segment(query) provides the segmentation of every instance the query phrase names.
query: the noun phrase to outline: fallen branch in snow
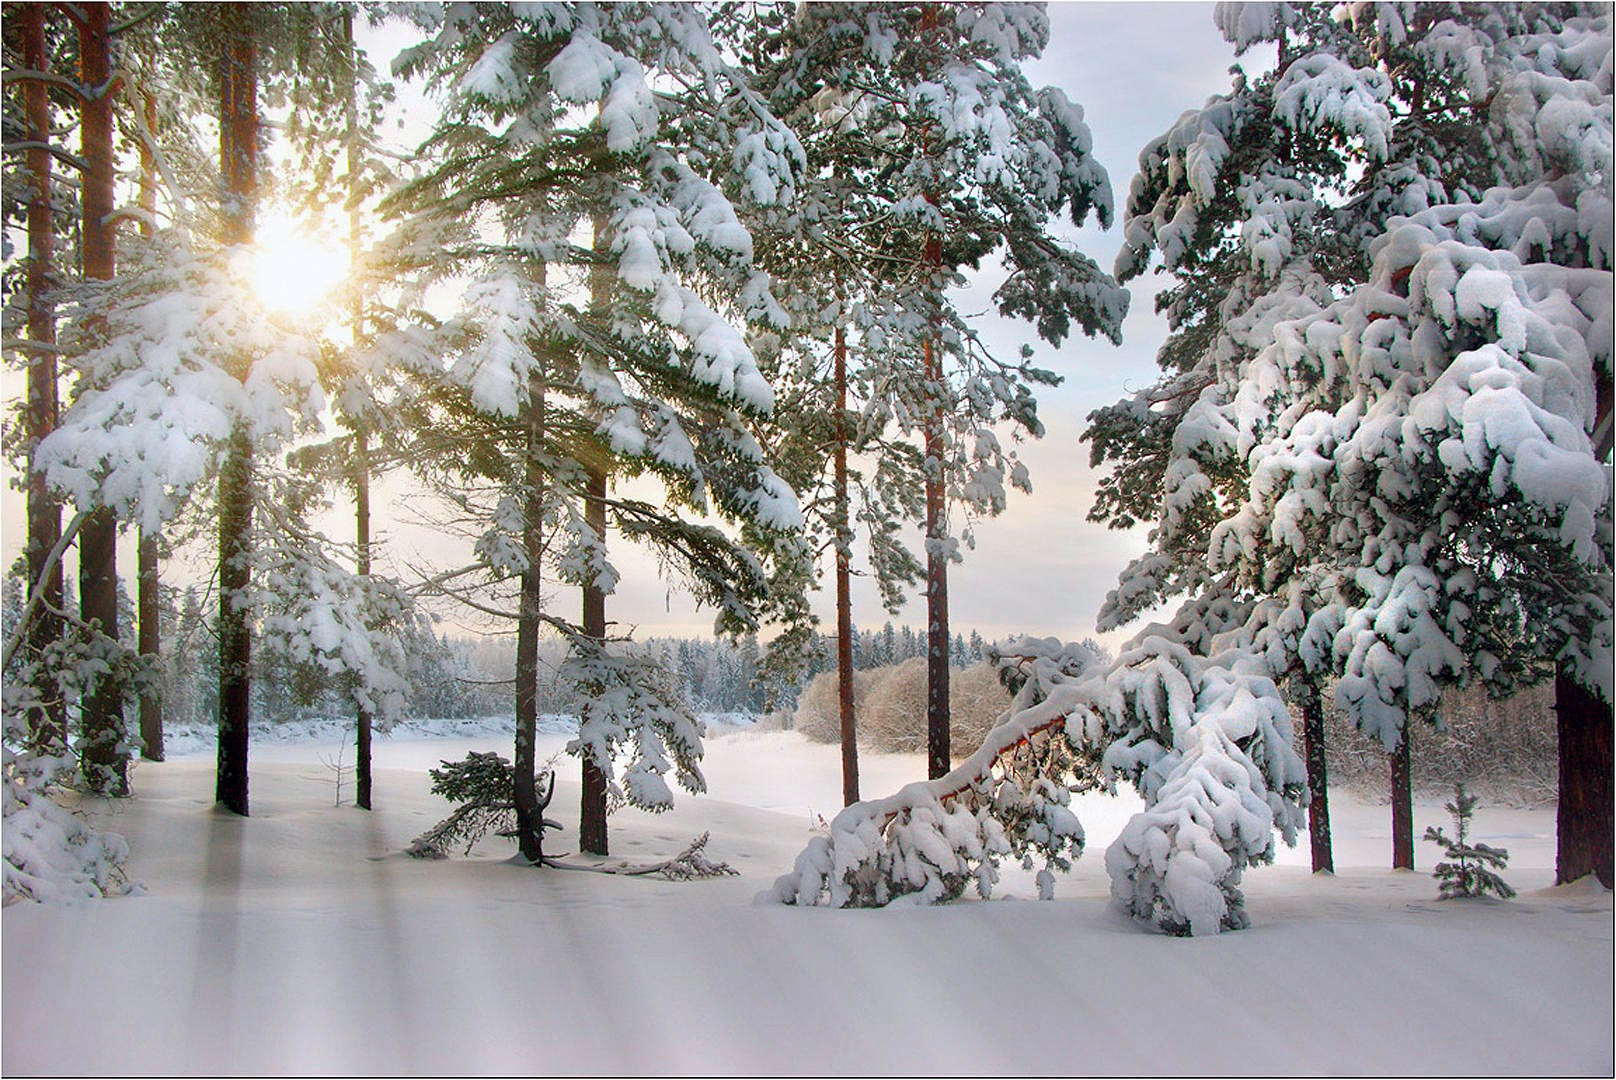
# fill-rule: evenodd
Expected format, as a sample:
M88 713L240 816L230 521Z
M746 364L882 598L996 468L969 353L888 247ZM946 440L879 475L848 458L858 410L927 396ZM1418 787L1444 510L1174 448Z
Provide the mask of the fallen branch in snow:
M702 852L710 837L707 831L696 838L677 856L657 863L636 865L624 863L615 866L554 863L547 864L563 869L631 876L648 876L659 875L669 880L679 881L738 875L738 871L725 862L714 863Z

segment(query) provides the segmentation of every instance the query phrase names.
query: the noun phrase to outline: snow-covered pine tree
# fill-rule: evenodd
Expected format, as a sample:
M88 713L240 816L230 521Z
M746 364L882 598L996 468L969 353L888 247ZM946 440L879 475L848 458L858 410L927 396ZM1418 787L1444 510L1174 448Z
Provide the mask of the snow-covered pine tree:
M464 8L425 18L432 38L405 56L404 69L428 74L447 98L445 119L426 147L430 169L394 201L403 227L396 250L402 262L419 253L429 276L469 279L461 312L438 331L454 363L432 393L444 429L463 442L442 468L489 497L476 555L494 580L520 577L519 626L555 625L576 644L578 672L589 682L632 677L636 666L612 658L568 621L540 612L538 585L546 556L562 582L610 591L617 577L585 507L591 463L607 462L620 476L655 473L671 492L667 507L609 494L605 506L620 535L654 544L717 611L720 631L753 630L769 594L768 560L784 566L798 559L800 515L791 491L769 468L743 417L768 413L774 398L733 318L783 319L762 275L752 268L752 242L724 188L750 199L788 199L800 161L790 138L711 40L703 10L673 4ZM632 748L627 796L665 807L664 772L699 790L699 726L649 705L637 715L591 712L572 747L612 778L616 748ZM532 649L519 655L517 795L530 783ZM617 281L604 307L587 303L586 277L603 260ZM716 513L739 524L746 548L678 509ZM602 213L607 244L601 255L574 239ZM521 824L525 854L536 847L537 833ZM635 693L626 704L649 704L657 695Z
M842 332L859 364L849 375L864 406L852 445L878 453L860 515L872 524L872 560L892 599L919 563L896 541L897 521L925 519L933 742L928 769L934 777L948 770L946 569L971 531L950 534L945 509L950 501L970 518L1002 510L1007 486L1030 488L1027 471L997 432L1040 435L1034 391L1058 378L1021 357L1013 363L991 356L945 294L964 268L994 257L1007 273L996 297L1001 313L1033 321L1042 338L1058 345L1075 325L1089 334L1117 334L1127 295L1090 261L1049 234L1048 222L1063 213L1079 224L1092 212L1107 224L1111 207L1107 177L1090 155L1082 113L1057 90L1032 88L1020 67L1047 44L1048 22L1038 5L820 4L801 8L766 45L771 103L805 133L813 182L778 227L782 264L808 255L789 280L804 283L792 311L802 317L789 342L808 363ZM889 454L885 442L919 435L923 446ZM829 402L815 412L829 424L843 414ZM831 521L827 530L845 547L845 529Z
M1337 702L1391 749L1405 742L1410 720L1432 715L1442 685L1480 679L1501 694L1560 660L1596 679L1609 665L1608 496L1591 435L1601 423L1598 389L1610 381L1609 289L1610 45L1608 12L1523 6L1323 9L1254 4L1219 8L1219 20L1234 43L1280 42L1280 69L1186 116L1144 154L1119 271L1136 274L1156 249L1183 282L1165 301L1177 331L1161 359L1168 373L1157 387L1096 417L1096 455L1119 463L1097 512L1121 525L1153 513L1139 492L1163 498L1151 551L1127 571L1106 612L1113 624L1176 594L1189 597L1176 621L1193 649L1234 647L1264 660L1272 676L1338 677ZM1399 860L1411 865L1411 819L1400 813ZM1275 178L1273 146L1290 150L1299 167ZM1554 460L1553 483L1514 463Z
M1166 599L1220 590L1205 558L1208 532L1240 494L1246 478L1231 445L1249 437L1239 405L1261 391L1244 379L1251 357L1271 339L1274 324L1328 303L1331 287L1360 278L1362 263L1330 210L1329 193L1342 190L1355 163L1369 158L1386 134L1372 123L1389 124L1379 74L1327 63L1338 54L1363 62L1345 30L1320 6L1220 8L1217 15L1229 36L1258 25L1280 40L1278 68L1252 80L1237 68L1232 90L1185 114L1143 151L1128 202L1126 243L1116 269L1123 280L1142 274L1156 251L1176 282L1157 299L1171 332L1157 359L1164 373L1155 385L1091 415L1088 432L1094 465L1109 465L1089 517L1123 529L1145 520L1154 526L1150 550L1127 568L1100 616L1102 630L1121 625ZM1311 794L1310 817L1315 870L1331 870L1322 708L1311 708L1326 673L1300 663L1279 672L1302 702ZM1309 79L1308 72L1322 64L1339 87L1332 109L1326 83Z
M1083 779L1071 762L1097 760L1107 781L1125 777L1139 787L1147 803L1106 857L1115 893L1131 912L1174 932L1203 933L1246 925L1238 880L1246 864L1271 860L1276 825L1288 839L1294 832L1303 768L1291 749L1288 717L1268 674L1237 650L1198 656L1184 645L1182 628L1160 627L1142 635L1113 665L1078 678L1062 674L1059 692L1026 707L992 735L982 750L947 776L884 801L856 804L839 815L827 840L805 852L795 873L780 880L774 895L797 903L880 903L904 891L944 897L1002 850L986 831L997 813L1007 757L1023 738L1056 746L1027 767L1010 798L1020 798L1036 780L1040 792L1068 791ZM970 92L980 93L991 118L998 93L945 60L946 86L930 84L911 131L934 125L960 134L954 167L942 171L982 184L982 197L967 187L942 199L944 260L984 256L1002 236L1010 241L1014 274L1000 301L1005 312L1035 319L1045 337L1062 338L1074 318L1091 330L1122 314L1115 285L1082 259L1047 246L1040 231L1049 211L1068 204L1079 221L1093 205L1108 219L1103 172L1084 156L1088 137L1076 110L1055 92L1004 91L1005 99L1033 102L1053 142L1029 141L1027 158L979 153L1016 127L969 130L955 121L972 116ZM966 41L1009 62L1041 42L1037 12L987 7L949 9ZM934 306L942 283L921 281L913 291L877 313L870 326L890 341L906 313L911 344L947 309ZM874 56L905 54L918 67L955 53L920 33L920 11L910 24L889 23L885 40L872 35ZM927 207L928 154L914 155L910 210L921 232L942 226ZM1040 191L1057 200L1052 209L1013 185L1014 169L1058 163L1062 169ZM989 471L960 476L962 494L1003 501L1002 474ZM1007 189L1022 192L1021 208L1038 210L1027 220L977 215ZM912 428L924 425L927 399L898 397L894 413ZM1022 385L1007 413L1037 431L1030 390ZM887 131L900 123L889 100L870 103L872 131ZM938 336L950 355L974 357L968 327ZM1010 815L1021 829L1048 818L1040 811ZM975 824L950 823L945 816L968 811ZM1057 830L1040 834L1042 843L1071 834ZM965 402L977 391L987 391L968 379ZM844 16L856 24L870 8ZM884 7L870 21L894 18Z
M339 430L327 442L300 450L297 463L330 487L349 490L354 506L353 576L348 586L354 593L384 601L369 610L377 629L390 629L402 664L404 644L420 636L405 593L392 582L372 580L371 491L373 477L400 466L411 445L405 427L413 413L399 402L407 372L425 363L415 337L402 328L390 266L371 256L379 199L399 183L397 156L378 137L385 108L393 95L393 85L380 77L354 38L354 11L341 5L327 5L294 43L299 78L291 84L286 138L296 163L280 197L314 230L329 230L342 221L350 268L340 296L332 298L331 310L346 326L345 342L322 341L327 360L322 372ZM387 724L396 708L378 714L363 691L355 700L356 806L372 808L371 743L374 726Z
M318 382L318 348L306 333L265 310L252 285L251 250L244 241L255 189L256 109L248 92L256 44L263 43L265 84L277 89L293 67L283 62L318 10L257 8L209 10L207 18L171 21L162 38L177 56L189 55L222 77L213 89L227 107L220 140L229 197L216 217L199 204L186 211L188 170L162 169L174 223L127 247L124 272L86 300L75 323L74 361L90 389L76 400L56 434L40 446L39 461L49 480L86 505L102 506L149 532L161 527L218 476L222 598L220 609L221 801L241 813L247 809L245 747L251 637L256 627L273 652L353 679L379 712L402 705L397 623L409 621L396 591L357 588L302 519L310 497L302 480L284 467L284 451L291 438L315 434L325 399ZM99 326L97 338L86 341L79 325Z

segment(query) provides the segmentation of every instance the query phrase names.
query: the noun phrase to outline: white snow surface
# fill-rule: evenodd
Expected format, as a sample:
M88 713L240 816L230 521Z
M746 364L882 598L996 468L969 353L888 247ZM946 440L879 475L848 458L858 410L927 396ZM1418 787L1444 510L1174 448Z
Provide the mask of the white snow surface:
M134 767L135 798L83 806L96 823L129 838L131 874L149 894L73 905L13 904L3 912L3 1055L6 1074L930 1074L1609 1074L1612 1070L1612 898L1584 882L1553 889L1554 811L1480 807L1475 838L1511 851L1505 877L1522 892L1516 901L1437 901L1430 844L1416 849L1421 872L1389 872L1388 810L1333 793L1337 876L1309 875L1305 845L1244 877L1253 928L1204 938L1171 939L1137 924L1112 906L1101 853L1141 805L1135 796L1074 798L1091 850L1041 903L1032 876L1008 866L996 900L851 911L757 905L752 901L841 803L837 747L741 726L708 741L703 767L711 792L657 816L626 809L611 817L613 856L641 862L669 857L710 829L709 855L735 865L741 876L688 883L520 868L498 838L443 862L409 860L401 848L448 809L429 792L426 768L474 749L510 752L509 735L421 737L465 722L430 722L377 739L374 813L333 805L332 742L254 742L250 820L214 811L212 754L205 749ZM921 755L862 755L863 790L882 795L925 775ZM576 824L576 766L566 758L551 815L567 825L549 847L569 851ZM1449 822L1440 805L1420 803L1414 829ZM562 747L568 735L551 729L538 738L541 761ZM1445 1038L1458 1025L1485 1038Z

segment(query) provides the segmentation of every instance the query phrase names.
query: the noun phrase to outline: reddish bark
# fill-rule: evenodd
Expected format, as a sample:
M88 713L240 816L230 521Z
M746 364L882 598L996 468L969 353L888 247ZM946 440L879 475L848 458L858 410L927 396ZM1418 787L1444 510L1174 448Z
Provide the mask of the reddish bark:
M598 855L609 855L609 834L607 818L608 784L605 771L586 754L582 760L579 839L579 850ZM593 249L596 259L590 270L590 303L592 314L598 318L605 317L613 275L608 262L607 217L603 212L593 216ZM585 519L603 545L606 533L606 503L607 477L604 462L586 465ZM603 644L606 634L605 593L591 583L582 589L582 633Z
M834 357L835 392L837 396L834 463L834 501L837 526L835 573L837 625L838 692L844 799L844 806L859 801L858 762L853 688L852 627L850 581L851 530L847 472L847 451L848 447L846 345L844 329L838 327L835 332Z
M137 591L138 650L150 663L155 663L160 653L160 555L158 538L142 530L138 539ZM143 759L162 762L165 756L161 694L156 688L149 688L140 693L139 716ZM148 237L153 234L156 208L156 182L154 154L149 143L143 138L139 143L140 180L139 203L144 213L141 232ZM156 104L154 95L147 90L140 97L145 130L148 137L156 132Z
M948 559L944 551L947 530L944 455L945 391L940 352L931 333L923 342L924 378L935 408L927 414L924 425L927 574L927 693L928 777L936 780L952 768L950 738L950 644L947 586ZM930 290L940 299L941 236L930 231L924 244L923 261ZM936 4L925 4L922 10L920 27L923 43L937 27ZM924 197L934 208L940 203L936 190L927 190ZM929 150L930 130L923 138Z
M1309 829L1312 871L1333 873L1333 857L1329 810L1327 767L1323 702L1318 686L1304 674L1297 677L1300 692L1304 748L1310 796L1309 809Z
M30 459L37 444L55 429L58 418L58 372L53 288L55 235L51 203L50 109L47 83L31 79L23 84L26 139L31 145L25 154L30 181L27 215L29 253L25 273L28 337L33 346L27 354L28 390L26 424ZM38 657L62 636L63 577L59 562L46 571L48 557L61 535L60 507L47 488L43 476L30 468L27 491L27 554L29 596L38 590L43 601L29 629L29 652ZM41 664L36 689L45 708L32 721L31 738L37 748L49 751L67 745L65 706L50 670ZM45 4L22 5L24 65L29 70L43 72L50 66L45 33Z
M93 280L111 280L115 271L114 176L110 4L92 3L85 5L79 25L80 79L83 86L81 121L81 156L85 162L81 190L81 258L84 277ZM82 702L83 737L80 747L84 775L93 790L109 794L127 794L127 752L123 744L123 686L117 677L96 678ZM116 556L117 522L110 509L100 508L88 512L79 537L81 618L115 641L118 636L117 611L118 586Z
M586 755L582 767L582 792L579 841L580 850L599 855L609 855L607 812L608 783L604 771ZM606 477L604 469L591 465L588 469L585 497L585 521L604 542L606 526ZM605 593L594 584L584 586L582 600L582 633L598 642L604 642L606 634Z

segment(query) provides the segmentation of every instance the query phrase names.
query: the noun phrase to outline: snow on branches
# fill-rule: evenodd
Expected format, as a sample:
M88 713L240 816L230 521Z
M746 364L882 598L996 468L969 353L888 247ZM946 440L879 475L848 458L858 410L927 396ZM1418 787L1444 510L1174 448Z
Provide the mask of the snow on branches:
M928 903L955 898L971 883L986 898L998 879L999 859L1019 855L1029 870L1040 855L1039 895L1052 896L1053 875L1083 850L1083 830L1069 806L1071 793L1129 780L1147 801L1105 856L1114 898L1132 914L1174 934L1210 933L1247 925L1239 881L1245 866L1272 861L1275 828L1290 842L1301 822L1305 772L1292 746L1289 717L1273 683L1237 653L1208 662L1161 636L1145 635L1112 665L1099 665L1086 649L1023 638L997 650L999 664L1020 687L1014 708L973 756L941 779L907 786L891 797L857 803L838 813L827 836L816 837L762 900L834 906L878 906L912 893Z
M198 254L182 234L169 229L126 253L126 270L104 286L87 284L71 330L81 389L54 432L39 444L35 467L80 505L104 506L152 531L175 515L197 484L216 476L226 440L236 422L245 423L255 439L279 443L313 422L324 404L316 369L317 351L309 337L286 330L264 312L251 287L250 252L240 247Z
M78 765L72 753L55 754L28 746L32 735L29 714L40 710L35 686L23 671L9 672L3 690L3 738L0 742L0 779L3 783L3 879L0 890L5 905L22 899L43 902L72 902L140 890L125 879L121 866L129 855L128 843L119 835L95 829L81 817L56 801L53 794Z
M1611 24L1608 10L1498 5L1472 10L1260 4L1220 6L1217 21L1236 44L1279 43L1281 66L1188 113L1143 152L1130 197L1120 277L1137 276L1157 252L1178 282L1162 299L1174 333L1161 351L1159 384L1093 415L1094 461L1114 463L1091 517L1156 525L1150 550L1127 569L1101 617L1113 627L1176 595L1185 598L1178 639L1199 649L1234 634L1275 679L1299 670L1337 679L1337 699L1364 731L1394 748L1410 718L1429 715L1444 685L1479 679L1501 693L1564 660L1608 694L1611 664L1609 479L1595 452L1599 387L1611 374Z
M579 737L567 743L567 752L591 762L604 774L613 791L629 805L656 812L672 808L674 796L665 778L670 770L679 784L695 794L707 790L699 765L702 752L703 725L691 710L682 688L676 685L663 665L650 656L610 652L605 644L573 634L571 654L561 667L561 677L579 690ZM626 750L629 759L618 780L617 757Z

